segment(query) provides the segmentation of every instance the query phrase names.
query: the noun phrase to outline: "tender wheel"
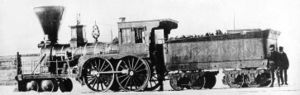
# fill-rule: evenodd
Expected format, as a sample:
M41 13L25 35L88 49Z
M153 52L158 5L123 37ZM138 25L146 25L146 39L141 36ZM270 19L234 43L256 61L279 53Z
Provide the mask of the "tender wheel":
M180 78L180 76L176 76L172 75L170 77L170 85L173 89L177 91L182 90L183 90L183 89L182 85L181 87L179 83L178 85L178 82Z
M204 88L204 86L206 83L206 78L204 77L198 77L192 84L191 88L194 89L201 89L203 86Z
M150 91L154 90L160 86L158 83L158 76L156 70L155 70L151 73L151 77L148 83L146 88L145 89L146 91Z
M268 73L261 73L263 74L259 74L256 79L256 81L259 85L259 87L264 87L269 86L272 82L271 75Z
M245 83L246 83L248 87L258 87L259 86L257 82L255 82L257 81L252 79L255 79L255 75L253 74L248 74L245 78Z
M207 75L209 76L205 76L206 80L206 82L204 86L204 88L209 89L211 89L215 86L216 82L216 77L213 75Z
M73 87L72 81L68 78L66 79L62 79L60 82L59 87L62 93L63 92L68 92L72 91Z
M135 57L131 56L127 56L127 57L122 58L118 64L116 68L117 71L121 71L123 73L120 73L116 74L117 81L121 88L126 91L137 91L144 90L144 89L147 85L148 82L150 78L150 68L148 64L142 59Z
M114 71L113 66L108 60L101 58L94 58L90 59L84 64L83 69L83 76L84 80L88 87L89 88L94 91L105 91L109 90L109 89L112 85L114 80L114 76L113 71Z
M228 81L227 85L228 84L231 88L238 88L242 87L242 83L243 85L244 83L242 75L239 75L232 80L233 81Z

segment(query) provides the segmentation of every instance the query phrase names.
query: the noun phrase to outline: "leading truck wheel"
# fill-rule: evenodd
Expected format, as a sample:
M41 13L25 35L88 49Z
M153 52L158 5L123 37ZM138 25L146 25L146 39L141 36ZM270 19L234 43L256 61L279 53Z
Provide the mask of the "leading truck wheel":
M27 90L26 91L34 90L35 91L40 91L40 87L38 82L35 80L31 80L33 81L27 82L26 87Z
M71 79L67 78L68 79L61 79L60 84L59 82L59 87L62 93L63 92L71 92L73 88L73 85Z
M56 81L54 80L42 80L40 85L42 86L40 86L42 91L52 92L56 92L58 89L58 85Z
M114 76L113 71L114 71L113 66L107 59L99 58L98 57L90 59L84 64L83 69L83 76L84 80L87 85L91 90L100 92L109 90L112 85L114 80Z
M18 81L18 91L22 92L23 91L27 91L26 84L28 83L25 81Z
M131 56L127 56L127 57L122 58L119 62L116 68L117 71L121 71L123 73L120 73L116 74L116 79L121 88L122 89L126 91L137 91L144 90L144 89L147 85L148 82L150 78L150 68L148 64L142 59L135 57Z

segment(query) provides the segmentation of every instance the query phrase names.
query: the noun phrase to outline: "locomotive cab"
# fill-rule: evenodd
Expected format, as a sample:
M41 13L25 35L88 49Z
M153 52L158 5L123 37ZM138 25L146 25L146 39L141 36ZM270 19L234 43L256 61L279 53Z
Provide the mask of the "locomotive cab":
M119 42L120 54L133 55L135 56L150 57L150 54L155 51L159 51L162 52L162 45L166 40L172 29L176 29L178 25L177 26L177 21L170 19L160 19L158 20L150 20L142 21L120 22L118 23L119 31L118 33L119 37Z

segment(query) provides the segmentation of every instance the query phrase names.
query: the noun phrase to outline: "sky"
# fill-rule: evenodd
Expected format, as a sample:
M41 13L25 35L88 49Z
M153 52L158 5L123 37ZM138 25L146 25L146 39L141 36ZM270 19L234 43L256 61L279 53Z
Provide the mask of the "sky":
M220 29L223 31L234 28L234 21L236 29L247 29L251 28L272 29L282 32L279 38L279 45L284 46L292 65L294 64L300 63L300 51L298 50L300 47L300 35L299 31L300 21L300 0L0 0L0 55L13 55L18 51L22 53L35 53L40 52L36 45L44 38L41 26L33 10L34 7L49 5L58 5L66 7L61 23L58 40L59 43L68 43L70 39L70 25L74 25L76 21L76 16L79 12L82 24L86 25L85 30L89 43L94 41L91 35L92 27L96 22L100 29L100 34L99 41L107 42L111 41L111 30L113 33L113 37L117 36L117 22L119 21L118 17L126 17L126 21L147 20L169 18L179 21L178 29L172 31L171 36L202 34L209 32L215 32L215 30ZM296 69L299 65L293 65L296 71Z

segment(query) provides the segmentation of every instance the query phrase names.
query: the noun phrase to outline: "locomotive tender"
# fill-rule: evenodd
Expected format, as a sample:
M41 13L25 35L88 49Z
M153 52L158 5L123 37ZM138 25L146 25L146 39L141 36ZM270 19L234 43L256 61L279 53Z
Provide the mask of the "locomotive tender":
M159 85L159 78L169 76L171 87L175 90L181 90L185 88L201 89L202 88L213 88L216 82L216 74L218 74L220 69L224 69L223 73L225 74L223 82L231 87L243 87L247 86L251 87L266 86L270 83L270 75L267 71L267 61L266 57L268 52L268 46L272 44L277 45L277 38L279 32L272 30L246 30L249 32L226 34L211 36L186 38L182 39L168 39L171 30L178 27L177 21L170 19L147 20L145 21L118 22L118 43L106 43L100 42L88 43L84 36L83 25L78 21L76 25L71 26L71 39L69 44L61 44L57 43L57 36L64 9L62 6L44 6L34 8L39 19L45 34L46 40L37 45L41 50L40 59L31 73L22 73L21 56L17 54L18 72L16 79L18 82L18 87L19 91L26 91L30 90L43 91L57 91L59 87L62 92L72 91L72 84L71 77L75 77L77 81L85 85L93 91L105 91L110 90L117 91L121 90L128 91L155 90Z

